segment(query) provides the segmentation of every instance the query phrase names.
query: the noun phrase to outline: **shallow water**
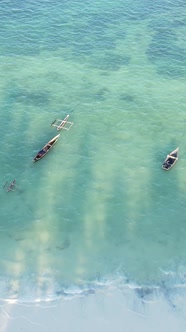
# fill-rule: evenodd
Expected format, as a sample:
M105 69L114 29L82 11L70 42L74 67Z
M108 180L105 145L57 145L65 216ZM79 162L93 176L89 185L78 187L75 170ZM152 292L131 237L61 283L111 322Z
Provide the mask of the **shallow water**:
M185 8L184 0L177 3L170 1L125 1L92 1L49 1L31 2L2 1L0 43L0 83L1 141L1 184L16 179L16 192L1 191L0 246L0 291L1 297L32 300L50 298L82 289L93 288L110 280L121 278L124 283L152 286L166 284L174 286L178 284L184 285L186 269L185 222L186 144L185 140L186 126L185 110L186 54L184 12ZM70 113L70 119L74 124L70 131L62 131L60 139L52 150L43 160L34 165L32 158L57 132L50 125L55 118L63 118ZM180 147L180 160L170 172L163 172L161 166L166 154L178 146Z

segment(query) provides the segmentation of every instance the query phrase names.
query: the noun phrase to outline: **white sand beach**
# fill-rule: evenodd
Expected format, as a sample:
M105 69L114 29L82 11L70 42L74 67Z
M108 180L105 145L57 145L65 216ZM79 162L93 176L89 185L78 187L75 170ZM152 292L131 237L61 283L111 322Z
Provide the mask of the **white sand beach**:
M62 299L56 302L30 304L6 303L1 300L0 319L0 332L18 332L22 331L31 332L62 332L73 332L77 331L86 332L105 332L103 331L111 332L115 331L120 332L134 332L138 331L149 332L163 332L167 331L172 332L181 332L185 331L186 321L186 317L183 312L170 304L166 299L161 296L155 299L147 301L142 300L131 292L128 295L123 293L123 291L114 289L106 293L100 292L86 296L73 298L66 300Z

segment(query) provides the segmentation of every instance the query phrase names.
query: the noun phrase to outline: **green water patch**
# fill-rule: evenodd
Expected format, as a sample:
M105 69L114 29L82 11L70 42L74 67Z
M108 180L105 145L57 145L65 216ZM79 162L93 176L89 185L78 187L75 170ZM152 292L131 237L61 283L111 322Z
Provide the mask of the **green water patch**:
M95 56L93 60L91 61L92 65L93 66L99 69L107 71L116 71L120 69L122 67L120 66L125 66L129 65L130 61L130 56L118 54L116 53L107 52L106 54L104 51L104 54L102 54Z
M176 45L176 37L174 33L171 34L170 30L165 32L166 31L156 33L153 38L148 48L147 54L150 60L153 63L159 67L157 69L159 74L165 75L170 78L183 77L185 76L185 71L186 53L184 49Z
M129 103L131 103L135 102L135 96L131 94L123 93L120 95L120 99Z
M50 95L49 91L40 91L42 92L36 91L29 91L25 89L19 88L15 86L14 88L9 88L8 90L8 94L7 98L11 100L14 103L21 103L26 105L39 106L45 106L49 104L50 96Z
M17 181L16 192L8 193L2 190L1 231L2 237L7 234L2 246L3 258L0 264L0 271L12 280L18 280L20 286L25 275L31 283L30 273L36 275L38 291L44 291L47 284L78 284L111 275L117 270L138 282L147 282L158 283L162 278L161 268L174 268L185 261L184 247L185 231L184 225L185 205L185 143L183 137L185 126L185 113L184 108L185 90L182 78L173 81L157 74L153 64L145 56L146 47L151 36L143 37L147 26L145 22L134 29L130 27L122 44L117 44L117 52L100 52L100 59L108 56L108 62L103 71L96 66L92 69L93 57L88 57L84 62L68 56L62 48L53 53L44 51L37 57L15 57L13 63L7 58L3 58L1 65L1 104L2 124L1 169L2 179L9 180L15 177ZM70 131L61 131L60 139L47 156L37 163L32 163L32 158L57 132L50 124L56 118L63 118L68 112L74 124ZM170 172L163 172L161 165L166 155L180 144L180 159ZM130 61L125 65L119 55L130 56ZM117 64L118 55L122 62ZM63 53L67 55L63 61Z
M183 13L179 8L175 7L173 11L175 11L173 20L169 18L171 17L167 14L162 15L158 18L154 18L150 20L148 25L151 31L153 32L152 39L147 48L147 55L149 60L156 66L158 74L165 76L171 79L177 78L185 76L185 70L186 52L185 45L183 42L183 37L185 33L185 29Z

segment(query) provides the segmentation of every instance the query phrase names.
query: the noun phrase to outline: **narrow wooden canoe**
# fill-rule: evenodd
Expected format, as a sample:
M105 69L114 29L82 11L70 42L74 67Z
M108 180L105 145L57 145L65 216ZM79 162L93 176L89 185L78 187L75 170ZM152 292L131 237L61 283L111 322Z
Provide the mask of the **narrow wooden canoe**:
M56 143L60 136L60 134L58 134L58 135L54 137L39 151L33 159L33 162L39 161L41 159L46 155L55 144Z
M174 166L178 159L178 155L179 147L178 147L169 154L167 156L162 165L162 167L163 169L168 171L168 170Z

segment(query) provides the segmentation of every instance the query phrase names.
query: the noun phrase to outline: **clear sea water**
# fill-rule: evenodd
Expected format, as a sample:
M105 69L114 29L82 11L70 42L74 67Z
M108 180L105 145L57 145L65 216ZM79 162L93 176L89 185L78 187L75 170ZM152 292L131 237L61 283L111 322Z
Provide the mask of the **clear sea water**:
M0 177L1 181L0 212L0 298L31 302L58 298L70 295L91 293L111 282L137 287L148 287L164 289L185 287L186 283L186 101L185 93L186 83L186 24L185 19L186 5L185 0L75 0L0 0L0 108L1 120ZM31 162L34 156L57 132L51 124L55 118L63 119L68 113L74 125L69 131L62 130L60 139L48 155L37 163ZM180 146L180 157L176 165L168 173L162 170L161 165L167 153ZM3 187L7 180L9 185L16 178L16 192L6 192Z

